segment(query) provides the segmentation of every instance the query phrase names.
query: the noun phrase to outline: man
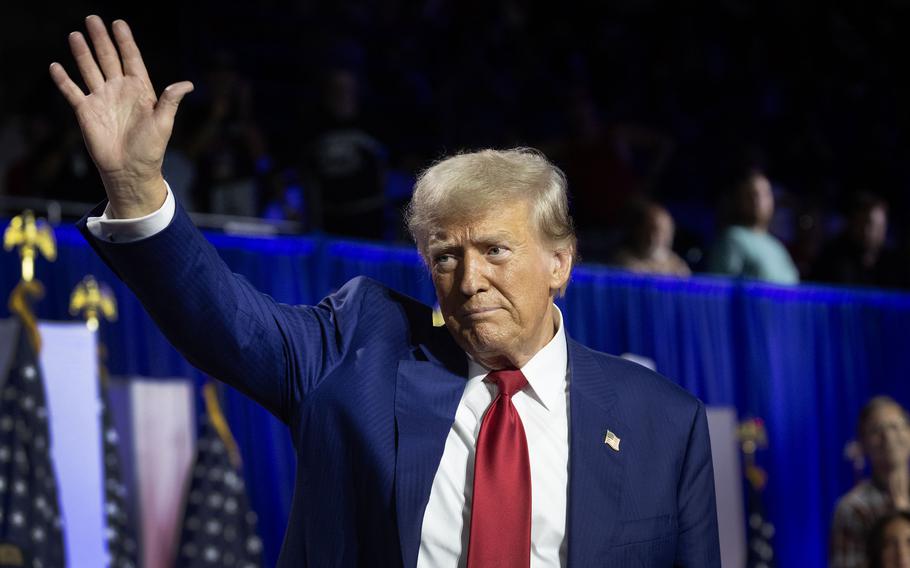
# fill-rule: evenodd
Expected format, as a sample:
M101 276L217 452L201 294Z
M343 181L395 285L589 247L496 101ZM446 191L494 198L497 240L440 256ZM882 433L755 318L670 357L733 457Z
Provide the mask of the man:
M159 171L179 100L193 87L187 82L170 85L157 100L128 26L120 20L113 23L116 49L99 17L86 19L97 61L80 33L70 35L71 50L90 94L86 96L57 63L51 65L51 77L73 107L109 198L80 223L88 241L138 296L167 336L193 364L251 396L288 424L298 456L295 493L280 566L672 566L719 567L713 473L703 404L665 379L637 365L586 349L566 337L561 315L552 302L568 283L575 247L563 175L537 153L526 150L464 154L439 163L422 175L409 211L409 224L432 275L446 327L432 327L431 309L365 278L355 279L314 307L280 305L231 273L178 206Z
M822 249L813 271L813 279L820 281L851 285L878 286L895 286L899 284L899 261L895 258L892 250L886 247L888 220L888 206L884 200L872 194L861 193L854 196L847 216L848 222L843 232Z
M866 566L866 545L868 536L879 519L896 511L910 512L910 427L905 409L889 396L878 396L871 399L860 412L857 427L857 437L871 468L871 478L861 481L838 501L832 523L829 565L835 568L861 568Z
M761 170L750 170L734 184L731 225L725 229L712 247L708 257L708 271L716 273L761 280L782 284L798 284L799 273L784 245L769 232L775 206L771 183Z

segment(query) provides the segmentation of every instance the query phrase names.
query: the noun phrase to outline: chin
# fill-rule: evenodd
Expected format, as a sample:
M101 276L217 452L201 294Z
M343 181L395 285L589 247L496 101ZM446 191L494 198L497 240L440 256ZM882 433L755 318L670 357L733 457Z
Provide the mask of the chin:
M484 357L495 356L506 352L510 342L506 340L495 326L482 325L477 326L464 330L462 335L466 344L473 355Z

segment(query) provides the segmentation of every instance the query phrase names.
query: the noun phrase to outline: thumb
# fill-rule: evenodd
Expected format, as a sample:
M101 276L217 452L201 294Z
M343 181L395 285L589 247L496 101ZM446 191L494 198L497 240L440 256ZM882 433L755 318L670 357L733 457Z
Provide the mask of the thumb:
M168 86L162 93L156 105L154 113L159 120L167 124L168 126L172 125L179 104L185 95L192 91L194 87L192 83L188 81L183 81Z

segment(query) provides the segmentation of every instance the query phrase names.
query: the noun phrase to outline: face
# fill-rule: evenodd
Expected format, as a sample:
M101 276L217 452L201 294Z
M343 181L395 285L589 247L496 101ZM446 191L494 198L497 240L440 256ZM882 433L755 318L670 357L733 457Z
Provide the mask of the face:
M651 229L652 233L652 243L655 249L671 249L673 242L675 229L672 217L663 208L656 208L650 216Z
M744 214L757 225L766 226L770 223L774 212L774 199L771 185L769 180L763 175L758 174L753 176L746 182L746 186L741 189L741 206Z
M873 472L886 472L900 465L906 464L910 458L910 430L902 409L893 404L884 404L873 411L867 419L863 428L862 439L863 449L869 459Z
M883 539L882 562L883 568L910 568L910 522L902 518L898 518L888 524L884 531Z
M648 254L653 254L660 250L671 249L672 247L675 229L673 219L662 207L650 207L647 211L642 225L636 229L636 246Z
M437 296L446 325L456 341L465 351L486 367L494 369L522 366L553 337L555 322L552 301L556 293L568 280L571 258L570 253L544 244L531 220L531 209L528 202L514 202L472 221L443 223L430 232L425 250Z
M870 249L878 249L883 246L886 238L887 230L887 215L884 207L872 207L863 216L861 226L862 241L865 248Z

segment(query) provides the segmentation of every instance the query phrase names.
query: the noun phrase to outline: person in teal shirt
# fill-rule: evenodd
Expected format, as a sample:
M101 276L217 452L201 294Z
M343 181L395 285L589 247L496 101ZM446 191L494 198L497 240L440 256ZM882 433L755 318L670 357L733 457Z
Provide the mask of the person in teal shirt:
M798 284L799 273L784 245L767 230L774 214L774 199L769 179L760 170L751 170L735 187L733 214L733 223L724 230L709 252L708 261L709 272L786 284Z

